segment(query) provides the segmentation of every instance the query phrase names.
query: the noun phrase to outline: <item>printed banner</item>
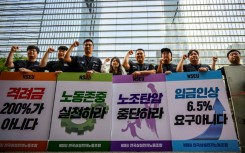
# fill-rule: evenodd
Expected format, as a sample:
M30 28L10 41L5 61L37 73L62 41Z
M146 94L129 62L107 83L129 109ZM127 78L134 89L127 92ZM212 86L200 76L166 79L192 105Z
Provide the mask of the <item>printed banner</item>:
M1 126L0 133L0 151L46 151L50 128L51 116L53 108L54 92L55 91L56 77L55 73L37 73L39 72L31 73L7 72L2 72L0 76L0 87L1 85L0 95L1 99L0 104L0 122Z
M50 135L48 149L50 151L109 151L110 147L111 133L111 109L112 87L112 74L93 74L90 80L86 80L85 73L63 73L58 76L57 86L55 95L54 110L52 118L51 130Z
M111 151L145 151L143 152L152 151L172 151L171 142L169 119L168 111L167 106L167 94L165 84L165 74L156 74L152 75L138 77L134 78L130 75L113 76L113 97L112 106L113 110L112 115L112 134Z
M167 81L166 85L168 94L168 100L170 123L173 148L173 151L188 151L186 152L195 151L239 151L237 138L236 137L233 120L232 121L231 112L228 103L223 80L220 71L212 71L205 73L201 72L173 73L171 75L167 75L166 79Z

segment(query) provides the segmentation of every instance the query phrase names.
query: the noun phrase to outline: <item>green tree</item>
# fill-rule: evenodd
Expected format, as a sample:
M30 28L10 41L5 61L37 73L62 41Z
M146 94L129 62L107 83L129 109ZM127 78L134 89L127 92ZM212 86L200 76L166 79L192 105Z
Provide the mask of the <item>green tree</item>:
M9 71L9 67L8 69L4 64L6 60L6 58L0 58L0 72L1 72Z
M6 72L10 71L10 69L4 65L6 60L6 58L2 58L4 57L0 58L0 72ZM24 55L18 54L20 53L15 53L14 56L14 61L19 60L26 60L29 58L22 56Z

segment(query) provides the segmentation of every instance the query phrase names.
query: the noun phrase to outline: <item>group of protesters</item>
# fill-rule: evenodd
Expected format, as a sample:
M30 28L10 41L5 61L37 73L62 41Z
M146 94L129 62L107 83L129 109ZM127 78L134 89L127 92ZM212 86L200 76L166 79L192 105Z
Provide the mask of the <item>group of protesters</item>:
M187 72L196 71L205 72L215 70L215 65L217 61L217 57L212 58L213 63L212 63L211 67L207 64L200 63L199 55L199 51L195 49L191 49L187 54L184 54L177 65L172 63L172 53L171 49L167 48L161 48L161 58L159 64L154 67L154 65L149 63L145 63L145 53L144 49L140 48L135 51L131 50L127 51L122 63L118 57L106 58L103 63L100 58L93 56L94 43L91 39L87 39L83 42L84 56L70 56L75 47L79 46L81 44L77 41L74 41L69 48L62 46L58 47L58 61L49 61L49 54L53 53L56 50L53 48L48 48L41 60L40 63L37 61L37 57L40 51L39 46L31 45L27 47L27 60L19 60L13 61L14 53L19 50L19 46L12 46L9 54L6 61L5 65L9 68L14 68L14 72L42 72L46 71L53 72L82 72L86 73L86 76L90 78L93 73L111 73L114 75L133 75L133 77L144 75L159 73L163 73L168 74L175 72ZM229 66L239 66L242 64L240 62L241 54L239 50L232 49L227 53L227 57L230 64ZM136 62L129 60L130 56L135 54L135 58ZM190 63L188 64L183 64L187 57ZM110 62L109 70L107 69L106 62ZM224 66L218 70L221 70L224 76Z

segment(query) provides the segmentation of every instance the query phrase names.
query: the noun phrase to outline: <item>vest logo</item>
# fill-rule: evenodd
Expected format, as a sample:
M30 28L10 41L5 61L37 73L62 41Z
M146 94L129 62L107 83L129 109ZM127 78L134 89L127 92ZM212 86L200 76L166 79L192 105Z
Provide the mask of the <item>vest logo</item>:
M133 78L133 81L144 81L144 77L142 76L137 77Z
M34 75L23 75L23 79L34 79Z
M87 78L86 75L80 75L79 78L81 80L91 80L91 78Z
M199 78L199 74L187 74L187 78Z

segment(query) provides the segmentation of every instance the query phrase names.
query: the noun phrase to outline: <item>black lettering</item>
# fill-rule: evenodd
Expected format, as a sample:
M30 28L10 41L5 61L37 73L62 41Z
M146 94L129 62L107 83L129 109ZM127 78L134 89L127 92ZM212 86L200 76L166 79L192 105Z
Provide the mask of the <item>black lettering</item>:
M34 75L23 75L23 79L34 79Z
M11 121L11 123L8 129L9 130L15 129L19 129L22 127L18 126L17 125L19 121L19 118L13 118Z
M10 121L9 117L8 119L7 117L3 122L1 126L1 129L4 130L8 128Z
M27 119L27 121L25 125L24 126L24 130L30 130L28 129L32 130L35 130L36 125L38 125L38 118L29 118L31 119Z
M27 118L23 118L25 119L23 121L20 129L22 130L26 128L25 127L28 121L27 122Z
M87 78L86 75L80 75L79 78L81 80L90 80L92 78Z
M1 110L0 114L6 114L7 112L8 107L9 109L9 103L6 103L2 106L6 106Z
M1 126L1 129L4 130L35 130L35 128L38 124L38 118L25 118L22 120L18 119L20 118L15 118L9 119L11 118L6 118L3 122Z
M199 74L187 74L187 78L199 78Z
M144 81L144 77L142 76L137 77L133 78L133 81Z

